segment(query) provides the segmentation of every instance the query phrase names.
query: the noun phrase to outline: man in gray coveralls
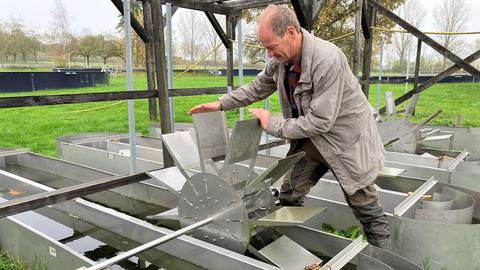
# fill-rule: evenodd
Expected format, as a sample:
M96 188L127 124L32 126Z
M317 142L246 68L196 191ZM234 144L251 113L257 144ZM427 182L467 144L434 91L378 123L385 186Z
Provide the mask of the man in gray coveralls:
M307 154L295 165L291 177L287 177L282 185L279 200L282 205L301 206L307 193L329 169L333 172L341 186L347 202L354 214L361 223L367 239L371 244L385 248L391 247L386 217L378 202L378 195L373 183L383 166L384 158L384 149L367 100L362 92L357 79L350 70L346 58L339 48L331 43L316 37L301 28L295 14L287 7L270 5L263 11L258 22L258 37L261 44L267 49L270 59L262 72L258 74L256 80L223 96L218 101L197 105L190 110L189 114L238 108L266 98L278 90L282 109L283 117L273 117L268 111L261 109L250 109L251 113L256 116L267 133L280 138L290 139L291 145L289 154L303 151Z

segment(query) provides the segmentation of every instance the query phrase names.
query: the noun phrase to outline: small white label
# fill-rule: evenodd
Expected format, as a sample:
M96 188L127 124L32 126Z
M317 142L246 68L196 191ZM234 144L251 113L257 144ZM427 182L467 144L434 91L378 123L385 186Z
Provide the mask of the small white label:
M114 155L111 153L109 153L108 156L109 159L114 159Z
M49 254L53 256L54 257L56 257L56 249L52 247L49 247Z

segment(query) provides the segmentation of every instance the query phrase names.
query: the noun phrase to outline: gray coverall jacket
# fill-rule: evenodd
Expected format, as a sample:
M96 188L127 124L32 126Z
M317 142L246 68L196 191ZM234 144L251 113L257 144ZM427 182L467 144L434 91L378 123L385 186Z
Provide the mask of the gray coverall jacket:
M383 166L384 158L384 148L367 100L364 95L357 79L350 70L345 56L340 49L333 44L316 37L302 29L303 38L300 80L294 92L294 99L301 115L297 118L293 118L290 104L286 95L284 84L286 73L284 64L272 59L250 84L241 87L219 99L223 110L229 110L234 108L243 107L270 96L278 89L282 109L283 117L272 117L266 129L267 133L280 138L291 139L310 138L313 143L332 169L346 193L351 196L358 190L372 184Z

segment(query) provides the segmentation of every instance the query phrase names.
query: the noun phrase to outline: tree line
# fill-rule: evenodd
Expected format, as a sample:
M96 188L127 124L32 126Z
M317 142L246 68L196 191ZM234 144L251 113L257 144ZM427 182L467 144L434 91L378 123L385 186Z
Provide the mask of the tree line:
M115 34L87 34L80 36L72 34L70 20L62 0L55 0L51 13L52 20L47 34L40 34L29 30L17 20L11 19L0 24L0 61L9 62L17 62L32 59L37 62L39 53L56 66L69 66L74 58L80 58L85 62L84 66L89 66L93 57L106 64L109 59L115 58L117 62L123 62L124 57L123 22L120 15ZM216 32L202 12L180 9L173 17L173 52L175 65L188 65L197 61L206 54L211 53L202 65L206 67L225 67L225 50ZM441 32L459 32L466 31L466 25L471 14L465 0L443 0L438 2L433 10L425 10L420 0L382 0L383 4L417 28L424 30L424 21L428 14L434 18L433 30ZM356 0L326 0L313 27L313 34L327 40L342 36L346 37L334 41L344 52L351 62L353 58L354 48L354 36L348 34L355 30ZM408 64L411 68L414 64L417 39L408 33L383 32L375 30L372 66L373 71L378 69L382 38L384 43L383 68L386 72L404 73ZM445 47L463 57L480 48L480 39L469 43L460 36L446 35L432 35L432 37ZM424 73L437 72L447 67L451 62L423 45L420 69ZM242 12L244 37L244 44L259 44L256 35L255 18L261 10L253 9ZM136 34L132 32L133 63L135 67L145 67L145 45ZM265 56L265 50L254 46L244 46L244 63L261 66ZM375 25L380 28L402 30L395 23L378 13ZM132 1L132 12L139 22L143 22L142 4L138 1ZM225 28L225 16L216 16L220 24Z

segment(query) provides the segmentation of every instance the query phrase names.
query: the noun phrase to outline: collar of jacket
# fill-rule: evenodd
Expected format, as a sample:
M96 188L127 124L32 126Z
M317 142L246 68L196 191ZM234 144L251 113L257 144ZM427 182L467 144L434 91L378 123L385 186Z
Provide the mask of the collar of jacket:
M311 83L312 79L311 78L311 74L312 60L314 52L314 37L309 32L302 28L301 30L303 35L302 47L301 66L302 72L299 80L299 84L302 83Z

